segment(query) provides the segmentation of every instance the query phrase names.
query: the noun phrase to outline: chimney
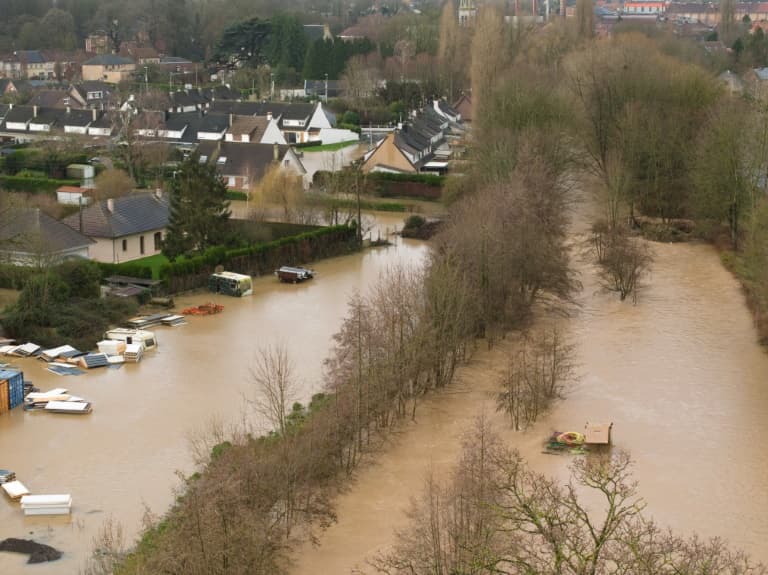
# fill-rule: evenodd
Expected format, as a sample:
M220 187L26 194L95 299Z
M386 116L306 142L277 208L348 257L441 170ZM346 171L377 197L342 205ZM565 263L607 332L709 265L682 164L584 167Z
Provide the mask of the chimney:
M163 196L163 190L160 188L156 188L155 191L155 196L158 200L162 200Z
M233 119L234 115L235 114L231 113L229 115L229 127L231 128L233 124Z
M71 108L68 104L66 107L66 114L69 116L71 113Z
M271 112L267 112L266 117L267 117L267 121L271 121L272 119L272 114Z
M279 147L277 143L273 143L273 160L276 162L280 161L279 160Z
M114 213L114 201L112 198L108 198L110 199L107 199L107 209L110 213Z
M38 114L38 107L39 106L35 105L33 107L33 117L36 118L37 118Z
M93 108L92 111L92 120L94 123L97 119L97 112L98 112L96 108Z

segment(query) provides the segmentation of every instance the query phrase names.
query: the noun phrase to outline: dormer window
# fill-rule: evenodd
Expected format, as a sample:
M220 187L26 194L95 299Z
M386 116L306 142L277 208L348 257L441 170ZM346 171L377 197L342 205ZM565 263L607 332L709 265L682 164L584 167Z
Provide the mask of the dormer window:
M227 160L227 158L223 156L221 156L217 158L217 162L216 162L218 166L221 166L225 164Z

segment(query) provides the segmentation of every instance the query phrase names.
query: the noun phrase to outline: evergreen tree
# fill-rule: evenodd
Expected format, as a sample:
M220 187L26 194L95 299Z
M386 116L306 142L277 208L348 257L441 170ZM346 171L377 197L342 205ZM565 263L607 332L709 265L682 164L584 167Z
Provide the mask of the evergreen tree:
M227 225L230 214L226 184L216 171L215 165L201 162L198 154L193 154L182 164L180 172L170 185L171 199L169 224L163 246L163 252L171 261L179 256L196 252L204 252L207 248L224 243L228 233Z

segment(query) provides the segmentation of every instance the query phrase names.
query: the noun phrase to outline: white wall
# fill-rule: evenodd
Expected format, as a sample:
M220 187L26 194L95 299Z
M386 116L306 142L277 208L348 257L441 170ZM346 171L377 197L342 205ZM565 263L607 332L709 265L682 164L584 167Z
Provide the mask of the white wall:
M91 244L90 251L91 259L102 262L111 263L118 263L142 258L154 255L160 253L160 249L154 250L154 234L160 231L163 238L165 235L165 229L158 229L120 238L99 238L93 237L97 244ZM145 250L143 255L140 250L140 237L144 236L144 244ZM125 252L122 248L122 242L124 238L127 243Z
M332 144L354 140L359 140L360 138L359 134L350 130L334 128L326 128L320 130L320 139L323 145L328 144Z

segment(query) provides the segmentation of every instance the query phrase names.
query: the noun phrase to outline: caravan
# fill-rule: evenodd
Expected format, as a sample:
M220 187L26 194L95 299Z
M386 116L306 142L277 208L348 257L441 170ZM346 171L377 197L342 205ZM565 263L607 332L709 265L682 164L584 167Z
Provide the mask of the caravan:
M208 285L210 292L219 293L236 297L252 295L253 292L251 276L230 272L224 271L212 274L209 278Z

